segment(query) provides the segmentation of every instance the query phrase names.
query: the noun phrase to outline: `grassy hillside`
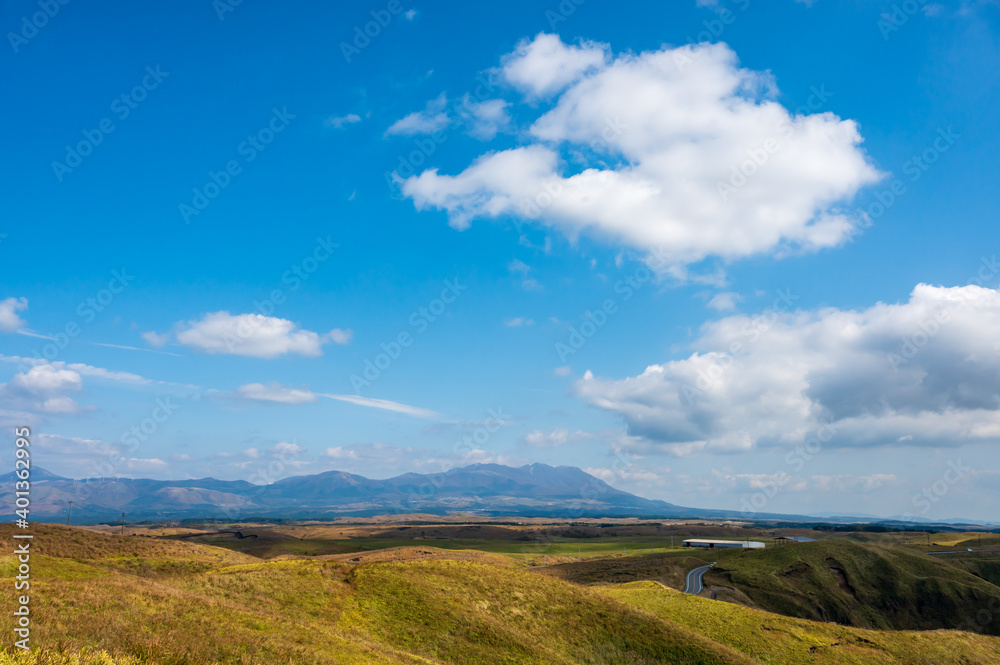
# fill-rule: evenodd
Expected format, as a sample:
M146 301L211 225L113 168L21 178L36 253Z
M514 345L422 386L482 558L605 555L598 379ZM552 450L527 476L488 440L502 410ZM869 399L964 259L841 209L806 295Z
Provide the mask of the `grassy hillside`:
M509 556L412 546L375 552L263 560L194 543L113 536L64 527L37 526L32 566L33 654L13 654L9 636L0 645L0 665L141 665L386 663L493 663L646 665L655 663L758 664L803 661L781 660L798 648L789 638L773 639L776 629L809 646L834 640L877 645L862 653L880 654L880 659L849 661L861 663L1000 663L1000 639L950 632L908 636L814 624L720 603L685 597L659 586L586 587L534 572ZM0 584L10 584L14 571L13 556L0 555ZM817 651L809 663L839 663L840 648ZM925 655L930 660L895 660L896 647ZM737 634L725 635L725 626L737 625L733 612L742 612ZM4 610L0 630L10 636L10 613ZM10 537L10 527L3 526L0 537Z
M472 549L506 555L526 562L543 565L563 560L586 558L599 558L668 551L669 538L629 534L637 529L592 529L601 536L585 537L560 535L562 530L529 528L513 529L487 525L433 525L429 526L397 526L390 529L277 527L273 528L242 528L241 532L257 537L239 539L230 530L222 533L183 534L178 537L186 541L221 547L263 558L274 558L284 556L320 556L370 551L396 547L409 543L426 543L444 549ZM680 538L676 538L676 551L680 551Z
M465 561L439 560L362 566L352 572L352 583L356 591L340 620L347 625L358 627L382 641L409 652L418 652L448 663L524 662L531 663L753 663L750 659L670 622L664 622L583 588L508 566Z
M602 591L611 597L683 626L770 665L798 665L802 663L818 663L844 665L942 665L948 663L975 663L979 665L992 665L1000 662L999 640L957 631L899 632L866 630L781 616L736 605L683 594L653 582L638 582L612 587L603 587Z
M600 559L577 561L536 568L538 573L583 585L604 584L620 584L634 581L651 580L679 590L684 590L687 572L699 566L736 554L738 550L687 548L660 554L618 557L611 559Z
M1000 548L1000 535L993 533L963 532L943 532L933 534L926 537L914 537L912 540L914 544L927 545L926 549L934 550L976 548Z
M1000 555L993 553L987 554L972 553L959 556L941 557L939 560L964 570L991 583L996 586L1000 587Z
M979 617L981 631L1000 636L1000 588L970 571L907 547L864 544L844 539L828 540L756 551L743 551L723 559L705 576L706 586L732 587L747 604L786 615L868 628L922 630L968 626ZM993 571L986 563L983 570Z

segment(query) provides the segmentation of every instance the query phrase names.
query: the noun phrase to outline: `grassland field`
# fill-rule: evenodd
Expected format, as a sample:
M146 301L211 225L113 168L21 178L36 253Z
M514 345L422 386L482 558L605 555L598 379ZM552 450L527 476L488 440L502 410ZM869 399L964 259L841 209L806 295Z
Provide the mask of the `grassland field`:
M215 525L198 529L147 528L127 530L129 534L176 537L253 553L259 556L338 554L397 546L404 541L433 541L436 547L448 549L472 548L516 557L529 561L539 556L600 557L681 550L681 541L690 538L715 538L727 540L758 540L771 546L778 535L802 535L817 539L846 538L859 542L905 544L924 550L963 548L977 541L975 533L937 533L927 540L927 534L916 532L877 533L861 532L825 532L806 529L766 529L733 527L702 523L658 524L605 523L576 525L548 524L511 525L430 523L392 525L300 525L278 526L259 524ZM232 532L242 530L258 537L250 540L234 538ZM987 533L987 541L1000 548L1000 536ZM106 532L117 532L116 527L105 527Z
M979 534L921 534L752 529L706 523L469 524L418 520L407 523L161 526L131 527L124 537L108 526L88 528L37 524L32 564L32 651L27 655L12 648L11 625L3 625L0 665L150 665L328 663L535 663L584 664L721 663L1000 664L1000 586L1000 551L928 556L927 549L979 547ZM680 541L689 537L772 540L780 534L809 535L818 541L757 550L680 548ZM705 597L715 592L719 600L681 594L685 572L708 561L718 562L706 577ZM12 586L16 565L12 555L0 555L0 583ZM11 623L12 595L4 594L3 622ZM11 527L0 525L0 534L9 541Z

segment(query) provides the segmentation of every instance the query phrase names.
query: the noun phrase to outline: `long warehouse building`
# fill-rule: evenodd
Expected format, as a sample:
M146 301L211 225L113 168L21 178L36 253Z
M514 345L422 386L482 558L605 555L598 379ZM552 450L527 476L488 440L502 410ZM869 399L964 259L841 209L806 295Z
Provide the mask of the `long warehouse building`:
M687 547L714 548L738 548L761 549L765 547L764 542L747 540L739 541L723 540L703 539L690 539L682 541L682 546Z

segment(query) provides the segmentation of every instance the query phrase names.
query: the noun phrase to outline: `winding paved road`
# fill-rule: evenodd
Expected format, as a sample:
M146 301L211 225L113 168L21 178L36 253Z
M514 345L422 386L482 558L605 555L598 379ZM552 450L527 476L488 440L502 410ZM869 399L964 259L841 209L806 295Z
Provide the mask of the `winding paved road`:
M685 593L696 595L702 591L703 587L703 574L716 564L713 563L693 569L687 573Z

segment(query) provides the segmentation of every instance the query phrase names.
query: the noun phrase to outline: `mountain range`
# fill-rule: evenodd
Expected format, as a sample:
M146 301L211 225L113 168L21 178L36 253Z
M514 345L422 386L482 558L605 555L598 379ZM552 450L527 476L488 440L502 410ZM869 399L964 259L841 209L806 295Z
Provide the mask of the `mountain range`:
M74 524L118 520L124 511L128 521L197 518L246 519L252 517L300 519L423 513L441 515L459 513L484 516L550 517L564 519L601 517L769 519L815 521L816 517L762 513L747 514L737 511L699 509L643 498L617 489L575 467L533 464L515 468L497 464L476 464L436 474L408 473L386 479L372 479L340 471L290 477L265 485L211 478L169 481L165 480L113 478L85 481L62 477L37 467L31 471L31 519L41 521L64 521L71 501ZM0 500L14 508L14 473L0 476ZM822 521L876 521L829 518Z
M436 474L409 473L379 480L339 471L290 477L265 485L208 478L176 481L113 478L85 481L61 477L36 467L32 472L31 513L34 519L65 519L71 500L73 522L89 522L115 519L125 512L129 520L188 518L245 518L250 516L300 518L422 513L445 514L458 512L485 515L548 516L566 518L608 516L671 517L718 517L737 513L686 508L665 502L642 498L615 488L575 467L532 464L516 468L495 464L476 464ZM13 505L13 473L0 477L0 500Z

